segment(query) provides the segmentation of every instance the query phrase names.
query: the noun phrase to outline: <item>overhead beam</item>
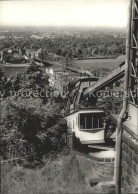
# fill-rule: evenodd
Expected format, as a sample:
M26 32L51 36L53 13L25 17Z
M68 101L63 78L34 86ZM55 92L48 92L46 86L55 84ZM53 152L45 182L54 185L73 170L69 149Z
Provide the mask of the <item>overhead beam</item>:
M94 84L90 87L85 90L83 94L85 95L83 96L86 96L90 94L90 93L99 89L103 87L106 87L108 84L113 83L117 80L115 79L118 79L124 75L125 67L125 62L124 62L119 65L119 66L109 73L109 75L100 80Z

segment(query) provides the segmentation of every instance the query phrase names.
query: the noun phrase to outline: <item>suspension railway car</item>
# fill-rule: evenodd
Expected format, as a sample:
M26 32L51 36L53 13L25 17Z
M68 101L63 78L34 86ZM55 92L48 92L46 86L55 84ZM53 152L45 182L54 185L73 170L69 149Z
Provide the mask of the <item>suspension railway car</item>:
M75 133L76 138L78 138L81 144L89 144L100 143L104 143L105 139L105 132L104 127L105 129L104 122L104 112L103 110L95 109L81 109L69 114L66 116L68 128L70 132Z
M124 73L124 62L123 62L107 76L102 79L98 81L98 79L96 78L85 78L78 80L74 88L70 94L68 99L69 103L69 112L67 116L66 114L66 117L68 128L71 133L74 133L76 138L78 138L81 144L87 144L85 145L94 144L98 144L105 143L105 139L108 140L105 136L105 117L104 110L98 109L91 109L85 108L87 109L82 109L80 105L80 101L82 93L83 93L83 98L85 94L89 94L90 91L94 91L98 88L99 89L103 87L103 86L106 87L109 83L113 83L120 79L120 73L122 79L122 73ZM110 137L111 140L114 137Z

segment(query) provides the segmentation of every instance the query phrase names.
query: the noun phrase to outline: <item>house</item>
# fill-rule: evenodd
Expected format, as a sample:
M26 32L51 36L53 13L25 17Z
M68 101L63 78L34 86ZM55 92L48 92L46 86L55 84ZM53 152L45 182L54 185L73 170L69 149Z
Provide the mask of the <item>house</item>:
M49 74L53 75L54 72L52 68L46 68L46 73Z
M31 49L26 49L25 53L29 59L30 58L33 59L35 55L36 51L37 50Z

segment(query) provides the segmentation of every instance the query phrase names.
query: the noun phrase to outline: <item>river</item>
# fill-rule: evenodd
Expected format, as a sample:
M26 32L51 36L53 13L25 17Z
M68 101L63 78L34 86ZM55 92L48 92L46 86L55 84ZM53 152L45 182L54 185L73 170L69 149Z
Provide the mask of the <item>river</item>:
M28 66L29 68L29 64L2 64L0 67L2 68L6 76L8 77L12 75L15 75L17 73L23 73L27 68Z

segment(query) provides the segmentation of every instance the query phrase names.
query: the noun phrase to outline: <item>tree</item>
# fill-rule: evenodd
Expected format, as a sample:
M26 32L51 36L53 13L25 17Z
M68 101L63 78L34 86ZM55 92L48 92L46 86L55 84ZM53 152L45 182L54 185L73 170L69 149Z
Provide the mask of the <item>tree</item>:
M63 117L62 113L61 102L60 98L60 102L52 97L48 97L52 100L52 105L46 95L43 99L39 95L34 99L32 95L26 98L21 95L19 99L17 96L10 97L8 92L8 98L3 99L1 105L2 105L1 110L1 121L3 122L3 126L1 129L1 152L4 156L4 152L8 152L9 148L14 150L18 149L22 146L26 146L35 157L41 158L45 154L51 151L60 151L65 145L65 140L64 136L67 131L66 123ZM5 88L9 91L11 90L18 93L23 91L27 89L34 90L39 90L37 91L43 90L49 87L48 76L44 72L42 68L38 66L32 65L27 69L25 73L21 74L17 74L12 78L8 78L10 79L5 78L3 73L0 68L0 76L1 74L0 80L1 88L3 83ZM55 103L56 100L59 103Z
M39 158L43 157L43 155L52 151L56 152L62 150L65 145L65 134L67 133L67 129L66 122L63 117L60 105L59 103L48 104L44 105L43 104L41 99L15 99L11 99L5 99L2 103L2 120L4 124L1 130L1 155L6 149L8 153L9 147L13 147L16 145L20 145L23 141L28 148L28 149L33 148L33 155Z
M6 78L2 69L0 67L0 89L2 92Z
M58 48L55 53L57 54L55 55L61 55L62 49Z
M67 53L67 50L64 48L63 47L61 54L64 58L65 57Z

